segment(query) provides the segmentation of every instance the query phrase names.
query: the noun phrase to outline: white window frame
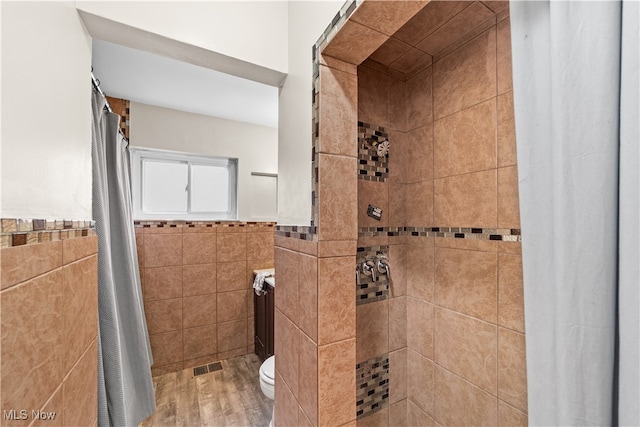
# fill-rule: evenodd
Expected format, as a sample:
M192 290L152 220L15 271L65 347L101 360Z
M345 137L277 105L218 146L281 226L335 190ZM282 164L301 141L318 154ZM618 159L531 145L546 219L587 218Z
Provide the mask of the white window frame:
M190 153L130 146L131 158L131 173L134 219L138 220L153 219L178 220L237 220L238 206L238 158L233 158L209 156ZM184 163L188 165L187 211L182 213L170 212L153 212L145 211L143 206L144 176L144 161L158 161ZM192 184L191 165L200 165L226 167L229 173L228 205L229 209L225 212L191 212L191 190Z

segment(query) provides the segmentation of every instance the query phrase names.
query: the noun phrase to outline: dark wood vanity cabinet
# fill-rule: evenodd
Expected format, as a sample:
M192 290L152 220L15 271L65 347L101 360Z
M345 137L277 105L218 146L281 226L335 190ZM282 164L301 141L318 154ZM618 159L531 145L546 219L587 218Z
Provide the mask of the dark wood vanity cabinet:
M259 296L254 293L254 328L255 334L254 338L255 352L263 361L274 354L274 288L265 283L266 294Z

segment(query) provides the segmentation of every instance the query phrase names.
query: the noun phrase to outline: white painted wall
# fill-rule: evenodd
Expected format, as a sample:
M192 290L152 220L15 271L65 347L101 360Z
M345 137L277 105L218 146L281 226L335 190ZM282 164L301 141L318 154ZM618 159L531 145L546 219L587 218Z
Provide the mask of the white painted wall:
M238 180L238 219L244 221L261 220L274 220L277 218L265 218L261 215L257 217L251 211L251 172L278 173L278 129L169 109L131 102L130 111L130 141L133 146L237 158L239 167Z
M30 218L87 220L92 218L91 195L91 85L89 77L91 61L91 40L77 13L73 2L2 2L1 19L2 83L1 174L0 179L2 188L0 218Z
M344 3L343 1L293 1L288 3L288 53L289 61L288 76L279 94L279 148L278 152L279 178L278 196L279 200L278 225L310 225L312 177L311 164L312 131L311 127L312 113L312 47Z
M117 1L76 1L79 10L158 35L264 67L286 73L287 69L287 1Z

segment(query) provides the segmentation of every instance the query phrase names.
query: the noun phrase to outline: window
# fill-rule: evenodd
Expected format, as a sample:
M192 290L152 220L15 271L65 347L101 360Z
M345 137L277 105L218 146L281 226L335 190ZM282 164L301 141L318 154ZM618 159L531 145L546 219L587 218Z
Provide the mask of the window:
M195 154L131 147L132 192L135 219L198 219L202 220L223 219L237 219L237 159L205 156Z

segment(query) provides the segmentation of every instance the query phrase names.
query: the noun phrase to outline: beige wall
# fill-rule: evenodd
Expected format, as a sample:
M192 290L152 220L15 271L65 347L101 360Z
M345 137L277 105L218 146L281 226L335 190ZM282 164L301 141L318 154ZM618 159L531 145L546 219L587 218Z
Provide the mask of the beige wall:
M277 218L265 218L262 212L253 212L251 200L251 172L278 174L278 129L196 114L143 104L131 101L130 110L130 126L131 142L133 146L177 151L207 155L237 158L239 170L238 177L238 221L272 221Z
M190 226L184 222L144 222L136 225L136 237L147 322L154 359L153 374L158 375L254 352L253 270L274 267L274 223L227 223L199 222Z
M56 240L45 243L34 243L0 249L1 269L2 273L0 294L2 318L0 397L3 410L26 410L28 419L13 421L3 418L2 426L29 425L32 420L32 409L55 413L54 422L46 421L56 425L94 425L97 421L97 265L97 236L82 237L82 229L75 238L75 230L39 232ZM12 222L3 219L2 232L11 234ZM94 231L84 229L85 235Z
M287 71L287 1L220 1L198 2L163 1L134 1L122 2L100 1L77 1L77 6L91 33L95 37L134 48L161 54L188 62L273 85L279 85Z
M73 2L2 2L2 89L1 174L2 196L0 202L0 218L38 218L86 220L91 219L91 111L90 107L91 87L88 79L91 62L91 40L76 12Z

